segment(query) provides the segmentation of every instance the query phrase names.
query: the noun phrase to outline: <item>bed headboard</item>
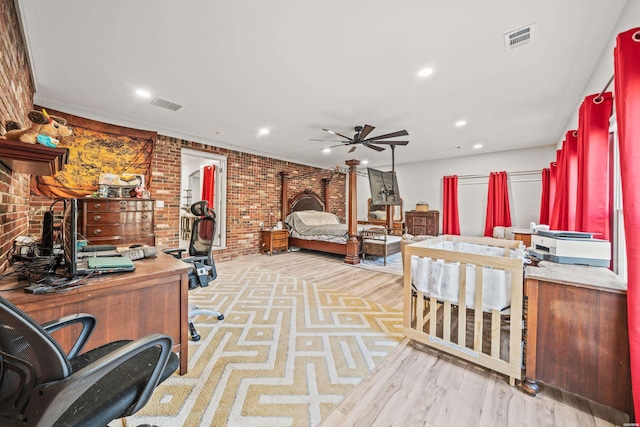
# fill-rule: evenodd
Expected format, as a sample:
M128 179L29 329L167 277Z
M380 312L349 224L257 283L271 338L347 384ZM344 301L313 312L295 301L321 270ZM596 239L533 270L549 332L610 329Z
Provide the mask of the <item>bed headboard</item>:
M287 214L298 211L308 210L325 211L325 205L321 197L308 188L298 193L289 199L287 208Z

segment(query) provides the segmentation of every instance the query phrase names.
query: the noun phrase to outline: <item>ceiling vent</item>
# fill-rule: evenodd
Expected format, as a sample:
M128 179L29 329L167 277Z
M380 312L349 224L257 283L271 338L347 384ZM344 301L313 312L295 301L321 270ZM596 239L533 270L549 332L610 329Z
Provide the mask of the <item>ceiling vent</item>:
M173 111L176 111L183 107L182 106L178 104L169 101L161 98L156 98L150 103L153 105Z
M531 24L527 26L510 32L504 35L505 48L507 52L511 51L531 43L535 31L535 24Z

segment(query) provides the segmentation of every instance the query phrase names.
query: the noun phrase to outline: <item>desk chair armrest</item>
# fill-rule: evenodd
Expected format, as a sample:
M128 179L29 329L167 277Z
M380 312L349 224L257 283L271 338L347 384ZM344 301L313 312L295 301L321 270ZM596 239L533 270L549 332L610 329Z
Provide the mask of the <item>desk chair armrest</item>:
M80 313L74 315L66 316L62 318L42 324L42 328L49 334L70 325L80 323L82 324L82 329L67 357L70 359L75 357L82 349L91 335L96 324L96 317L92 315L84 313Z
M171 255L175 258L180 259L182 259L183 253L186 252L186 249L164 249L163 252L167 254Z
M62 380L43 384L32 391L29 406L33 404L34 408L41 407L48 408L40 413L32 413L33 425L38 425L45 420L57 420L76 399L90 388L103 377L133 357L154 346L159 346L161 350L159 358L147 383L135 402L124 415L125 416L135 413L147 403L159 381L171 353L173 342L171 336L160 334L153 334L128 343L109 354L93 362Z
M181 258L181 261L189 263L202 262L208 261L208 257L206 256L193 256L191 257Z

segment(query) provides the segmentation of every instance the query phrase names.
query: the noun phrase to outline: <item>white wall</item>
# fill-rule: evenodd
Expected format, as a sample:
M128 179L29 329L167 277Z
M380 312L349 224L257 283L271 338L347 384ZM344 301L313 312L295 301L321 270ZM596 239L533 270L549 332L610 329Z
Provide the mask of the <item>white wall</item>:
M540 171L556 158L555 145L508 151L398 165L395 168L398 179L400 193L406 210L414 209L417 201L426 201L431 209L442 212L442 177L449 175L487 175L486 179L482 177L475 179L459 179L459 196L461 233L471 235L481 235L484 230L484 218L486 210L486 201L488 173L498 171L516 172L525 171ZM512 221L515 226L528 228L530 221L538 222L541 182L539 187L531 180L540 175L535 173L531 175L510 177L511 185L510 192L512 208ZM358 176L358 219L365 220L367 211L366 201L370 196L369 185L366 177ZM375 167L381 170L390 170L390 167ZM465 201L460 193L464 193ZM527 196L522 198L526 191Z
M640 27L640 1L636 0L629 0L626 5L615 28L612 33L608 44L604 49L598 62L592 73L591 77L585 88L583 95L580 99L576 100L575 110L564 131L559 137L556 147L561 148L562 141L567 131L578 127L578 116L579 108L586 96L600 93L605 87L610 78L614 73L614 60L613 58L617 35L630 29ZM607 90L613 92L614 86L613 81Z

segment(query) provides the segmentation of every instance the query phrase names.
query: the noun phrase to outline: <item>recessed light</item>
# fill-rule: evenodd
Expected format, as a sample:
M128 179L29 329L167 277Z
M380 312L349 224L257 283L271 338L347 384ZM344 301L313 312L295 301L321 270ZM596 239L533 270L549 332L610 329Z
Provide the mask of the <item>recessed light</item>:
M432 75L434 70L431 68L424 68L420 70L419 69L418 76L421 77L427 77L431 75Z
M369 163L368 160L362 160L361 164L362 163L364 165L365 165Z
M474 144L473 147L475 149L479 149L483 147L483 145L481 144Z
M458 127L462 127L466 125L467 123L467 121L465 120L459 120L455 122L455 126Z
M141 97L146 98L147 98L151 97L151 93L143 89L138 89L137 91L136 89L136 94Z
M267 128L261 128L260 130L259 128L258 134L262 136L268 135L270 132L271 131Z
M329 148L324 148L322 149L323 153L330 153L331 151L331 149Z

